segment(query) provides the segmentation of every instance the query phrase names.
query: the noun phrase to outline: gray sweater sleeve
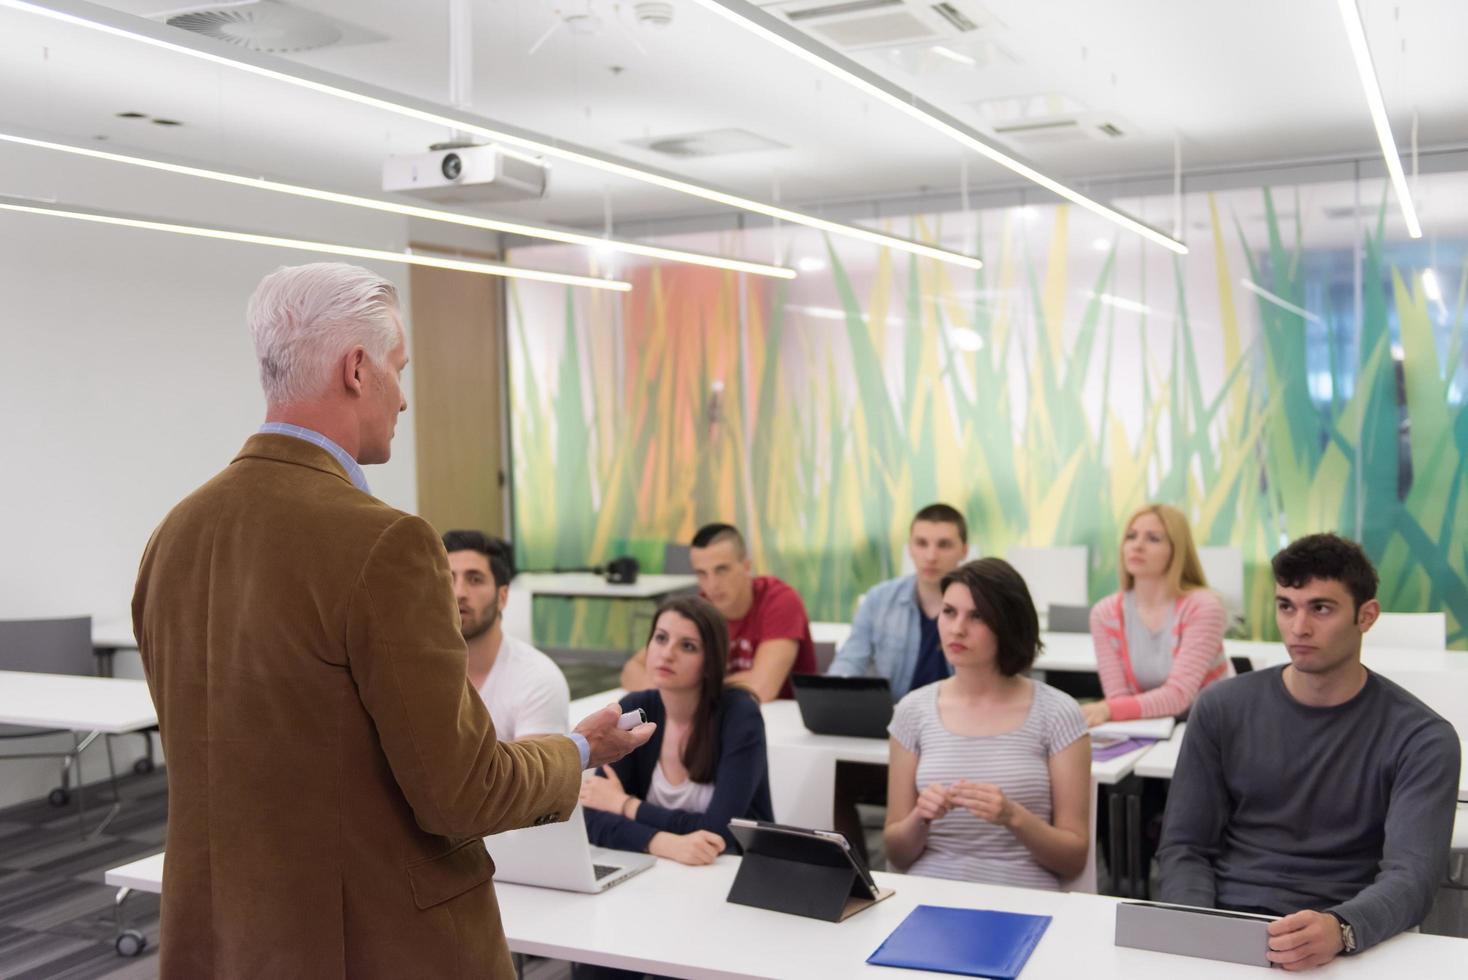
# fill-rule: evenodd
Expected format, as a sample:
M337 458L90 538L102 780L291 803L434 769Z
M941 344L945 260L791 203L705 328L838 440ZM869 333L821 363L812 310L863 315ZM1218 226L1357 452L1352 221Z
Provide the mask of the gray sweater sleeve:
M1439 718L1409 742L1394 782L1385 826L1382 859L1374 882L1351 899L1330 909L1352 925L1361 951L1420 923L1430 910L1436 890L1447 869L1456 802L1461 750L1454 730Z
M1214 866L1230 807L1218 739L1216 706L1206 693L1197 701L1187 724L1164 815L1164 827L1157 857L1160 865L1160 901L1212 909L1216 900Z

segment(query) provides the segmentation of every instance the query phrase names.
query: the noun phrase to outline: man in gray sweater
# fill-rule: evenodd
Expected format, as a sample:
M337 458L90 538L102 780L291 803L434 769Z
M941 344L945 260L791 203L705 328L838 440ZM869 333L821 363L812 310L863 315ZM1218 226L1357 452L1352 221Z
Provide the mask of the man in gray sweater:
M1451 725L1402 688L1365 668L1360 661L1361 638L1379 616L1376 572L1358 544L1326 533L1297 539L1273 558L1278 626L1292 662L1283 667L1249 673L1205 689L1192 710L1169 795L1159 853L1162 901L1283 916L1270 924L1269 958L1289 970L1307 969L1381 942L1423 920L1447 868L1460 764L1459 739Z

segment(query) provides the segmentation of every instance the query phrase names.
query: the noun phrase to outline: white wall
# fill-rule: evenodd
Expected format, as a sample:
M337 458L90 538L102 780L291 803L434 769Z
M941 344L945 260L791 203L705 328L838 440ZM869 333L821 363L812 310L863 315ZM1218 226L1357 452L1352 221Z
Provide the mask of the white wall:
M0 573L0 618L22 618L78 614L126 616L138 560L151 531L176 501L225 466L262 419L263 403L242 311L257 280L277 266L318 260L309 253L104 226L0 211ZM141 216L399 250L408 242L403 220L150 174L137 175L85 162L8 151L0 155L0 193L40 195ZM416 509L413 423L406 415L399 424L390 463L366 470L375 494L394 507ZM55 767L48 763L0 762L0 805L44 794L54 784ZM407 307L407 269L399 265L365 263L398 284ZM136 654L120 657L120 673L138 675ZM97 749L87 775L102 776L106 760ZM117 748L142 748L140 739L120 739ZM118 764L128 766L137 752L123 752ZM412 366L405 377L411 413Z

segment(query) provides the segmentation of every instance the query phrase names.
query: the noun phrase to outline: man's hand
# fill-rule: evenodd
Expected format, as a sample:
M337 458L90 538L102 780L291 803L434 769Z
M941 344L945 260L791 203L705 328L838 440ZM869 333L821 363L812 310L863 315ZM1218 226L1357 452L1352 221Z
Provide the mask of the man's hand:
M1111 711L1105 699L1081 705L1081 709L1088 728L1093 728L1111 720Z
M1284 969L1292 971L1306 970L1328 963L1342 951L1342 945L1339 920L1327 913L1305 910L1284 917L1269 923L1267 927L1269 938L1267 958Z
M584 774L579 798L584 807L621 814L629 798L614 770L608 767L600 771L606 775L591 770Z
M584 719L574 730L587 740L589 751L588 768L594 769L611 764L647 742L656 730L656 723L645 722L628 731L619 730L617 725L622 713L619 704L613 703Z
M1015 805L997 785L960 780L951 786L950 795L954 805L966 809L981 819L994 824L1007 827L1012 823L1017 812Z
M649 843L649 852L659 857L671 859L686 865L710 865L726 847L725 839L718 834L704 830L697 830L687 834L676 834L669 832L658 832Z
M920 792L915 802L913 811L922 819L929 822L939 819L947 814L954 806L949 790L941 784L934 782Z

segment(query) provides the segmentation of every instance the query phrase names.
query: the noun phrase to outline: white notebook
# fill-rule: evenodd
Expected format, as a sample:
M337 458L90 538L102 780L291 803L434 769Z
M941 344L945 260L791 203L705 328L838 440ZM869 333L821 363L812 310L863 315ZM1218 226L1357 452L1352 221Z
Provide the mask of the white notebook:
M1126 721L1108 722L1090 729L1093 736L1097 736L1122 739L1127 738L1145 738L1163 740L1170 738L1177 722L1173 717L1151 718Z

